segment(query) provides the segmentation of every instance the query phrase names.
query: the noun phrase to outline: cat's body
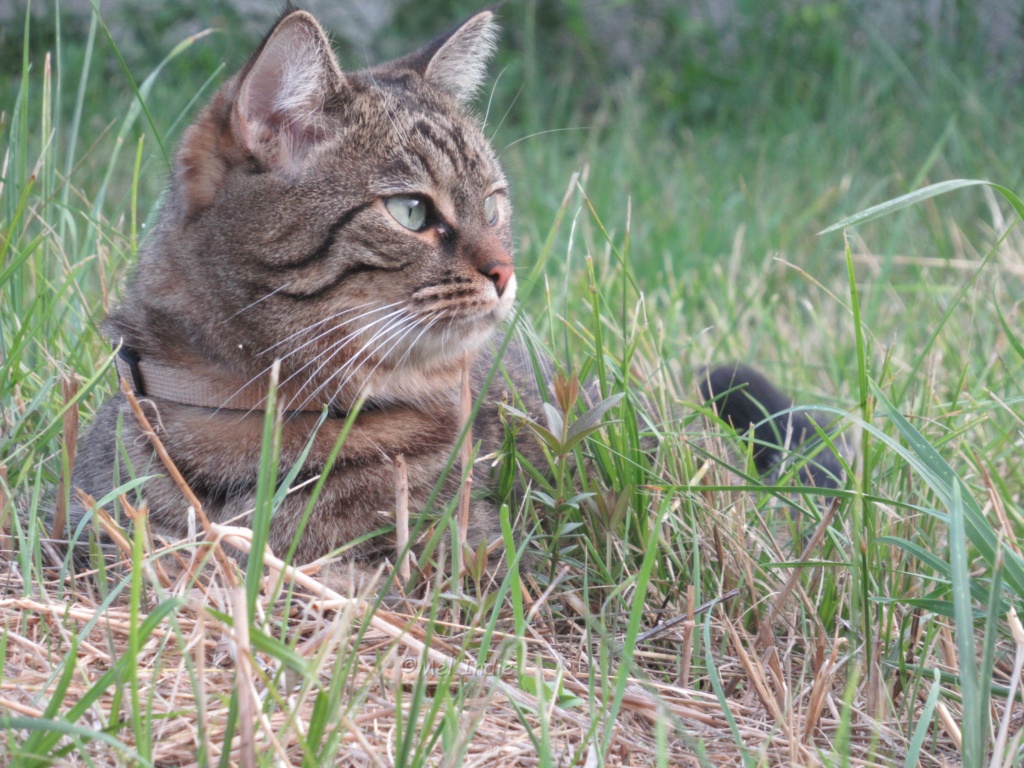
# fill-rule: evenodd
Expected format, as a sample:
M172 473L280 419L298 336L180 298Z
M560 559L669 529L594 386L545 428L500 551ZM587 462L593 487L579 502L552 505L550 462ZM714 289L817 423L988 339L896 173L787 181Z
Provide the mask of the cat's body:
M298 543L296 562L309 562L386 526L395 504L394 458L402 453L408 469L410 508L423 509L459 436L463 360L470 363L475 394L494 359L486 343L512 306L515 290L507 183L481 128L460 106L480 84L496 35L490 13L479 14L449 36L404 59L361 73L341 73L322 29L303 11L284 15L243 71L224 86L184 136L156 230L105 329L139 361L127 367L165 446L212 521L242 520L253 507L264 417L262 398L273 362L280 358L281 400L285 407L280 464L282 477L295 465L312 434L316 435L295 486L320 473L357 399L366 398ZM82 443L73 483L98 499L128 475L119 452L117 432L135 474L156 474L142 489L155 528L174 537L186 534L187 516L182 494L157 460L122 395L106 404ZM312 487L307 482L275 512L268 544L282 554L292 545ZM505 378L498 376L472 433L485 453L498 449L503 431L494 403L504 396ZM474 546L498 532L487 501L473 502L467 542ZM536 402L535 377L512 357L505 360L519 397ZM388 544L377 536L348 551L350 558L372 558ZM461 474L457 466L443 491L453 499ZM316 430L324 406L331 416Z
M423 510L453 450L460 431L460 368L453 365L453 376L439 379L429 402L394 403L384 406L365 404L350 429L295 552L296 562L310 562L394 522L385 513L395 509L395 457L401 453L407 466L410 508ZM145 398L142 403L170 456L204 506L203 511L214 522L236 521L245 525L254 503L265 413L210 409ZM136 474L153 474L143 492L153 525L164 535L180 538L187 532L186 501L173 479L168 476L121 394L105 404L81 445L74 483L98 499L113 487L116 460L121 467L120 480L128 479L116 436L120 419L120 443ZM284 553L290 548L313 486L309 481L320 473L347 421L340 413L328 418L317 428L321 414L308 411L288 414L283 423L279 473L282 478L298 462L311 436L316 435L291 492L275 512L268 543L275 552ZM473 426L473 439L480 442L481 456L498 450L504 432L494 403L510 397L503 375L495 376L487 402ZM500 531L491 501L475 498L471 507L468 542L493 541ZM347 557L365 561L394 556L393 538L378 535L346 550ZM487 353L475 357L472 377L476 394L494 359ZM457 495L462 468L457 464L448 475L441 496L446 502ZM524 366L517 380L516 397L537 397ZM506 363L505 372L517 370Z
M410 509L422 509L452 452L460 427L460 384L465 360L471 366L475 395L492 364L491 337L512 306L515 290L507 182L481 127L463 108L483 79L496 31L489 11L477 15L451 34L398 61L357 73L341 73L323 31L308 13L286 12L242 72L223 86L183 138L160 216L106 331L126 351L118 368L133 384L171 457L213 521L245 520L254 502L264 417L262 402L272 364L280 359L281 400L285 406L279 476L296 464L325 407L329 411L294 485L318 475L356 401L366 399L299 540L295 561L308 563L387 525L381 513L394 509L394 459L402 453L408 465ZM141 490L155 528L175 538L187 533L187 503L156 457L120 394L105 405L79 448L73 483L98 499L129 477L122 458L127 457L136 475L154 475ZM499 448L502 432L498 406L510 379L521 407L539 409L536 377L514 345L473 427L485 455ZM283 554L295 538L312 484L289 495L272 519L269 546ZM468 544L494 539L498 529L494 505L480 498L471 507ZM349 558L372 560L393 545L388 537L367 538L346 553ZM455 498L461 473L457 465L445 484L443 501Z

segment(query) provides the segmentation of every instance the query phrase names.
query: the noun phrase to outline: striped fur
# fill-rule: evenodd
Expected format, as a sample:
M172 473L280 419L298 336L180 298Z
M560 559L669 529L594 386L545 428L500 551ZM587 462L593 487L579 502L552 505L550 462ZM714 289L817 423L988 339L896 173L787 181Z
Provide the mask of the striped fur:
M294 560L308 563L380 528L387 520L379 513L394 509L393 458L401 452L408 462L411 509L424 508L457 437L461 367L469 354L476 388L492 363L488 342L513 305L511 210L506 178L467 102L482 81L497 31L490 11L478 14L449 35L402 59L363 71L342 73L320 25L304 11L290 11L280 20L242 71L223 86L183 136L159 220L105 328L112 341L133 349L143 360L178 368L188 376L245 381L262 378L279 358L282 378L330 400L332 415L346 414L360 396L368 398L300 539ZM195 407L152 397L147 407L165 445L213 521L242 520L253 507L263 414ZM175 538L186 534L187 511L181 493L163 473L122 398L117 396L102 409L80 447L74 483L99 499L130 471L120 464L116 423L123 422L120 440L136 474L154 474L141 491L158 531ZM270 546L283 555L296 537L309 486L288 496L271 524ZM284 423L281 476L297 462L319 419L316 413L292 412ZM317 432L298 483L320 472L345 420L331 417ZM469 543L474 546L499 532L493 505L482 499L472 506ZM408 229L387 207L394 196L413 196L427 210L422 229ZM476 422L474 436L487 452L498 449L503 432L493 403ZM366 561L393 552L390 536L368 539L347 552L350 559ZM532 375L516 354L506 362L531 408L538 398ZM448 498L455 497L459 467L445 488ZM491 401L507 395L496 384Z

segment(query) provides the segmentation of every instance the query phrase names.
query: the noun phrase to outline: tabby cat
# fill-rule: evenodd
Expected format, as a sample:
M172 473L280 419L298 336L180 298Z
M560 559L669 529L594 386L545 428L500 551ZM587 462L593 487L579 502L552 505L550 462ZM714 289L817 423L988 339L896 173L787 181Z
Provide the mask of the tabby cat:
M451 454L460 429L460 385L464 360L470 360L474 393L494 363L490 338L512 307L516 292L508 183L479 123L465 108L483 81L497 33L491 12L485 11L413 54L363 71L342 72L321 26L306 12L288 9L241 71L221 88L182 138L158 221L104 331L120 349L117 369L136 391L174 462L213 521L242 520L253 507L269 377L275 360L280 360L279 397L285 411L280 460L282 478L313 440L294 487L272 518L268 545L282 555L297 535L312 484L302 483L320 473L358 399L366 398L299 539L293 561L304 564L346 545L346 560L372 564L394 553L392 538L369 535L387 522L379 512L395 509L394 460L401 453L407 462L410 510L423 509ZM126 458L137 475L151 475L141 490L154 528L172 538L186 535L187 503L158 460L121 394L105 404L80 444L72 483L97 499L128 478ZM473 426L484 455L498 449L503 435L497 407L510 381L521 406L536 413L542 397L524 353L513 344ZM706 379L708 397L744 384L775 411L789 404L755 374L731 367ZM468 542L473 547L499 534L494 503L479 498L471 503ZM740 428L763 417L734 394L722 404ZM448 500L458 494L458 465L442 490Z

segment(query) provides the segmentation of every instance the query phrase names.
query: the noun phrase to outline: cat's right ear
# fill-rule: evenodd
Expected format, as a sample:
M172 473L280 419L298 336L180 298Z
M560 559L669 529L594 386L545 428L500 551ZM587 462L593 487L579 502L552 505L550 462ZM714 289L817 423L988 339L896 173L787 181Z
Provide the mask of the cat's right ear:
M253 158L272 171L288 176L296 171L318 142L328 135L324 105L328 97L343 86L344 80L324 31L309 13L291 10L282 17L240 73L220 89L194 124L185 131L177 154L176 173L184 212L187 217L195 216L212 204L229 168Z
M344 79L324 30L311 15L303 11L291 11L280 20L239 75L239 84L231 117L233 133L243 149L273 170L287 173L297 169L308 154L327 133L324 106L326 99L342 87Z

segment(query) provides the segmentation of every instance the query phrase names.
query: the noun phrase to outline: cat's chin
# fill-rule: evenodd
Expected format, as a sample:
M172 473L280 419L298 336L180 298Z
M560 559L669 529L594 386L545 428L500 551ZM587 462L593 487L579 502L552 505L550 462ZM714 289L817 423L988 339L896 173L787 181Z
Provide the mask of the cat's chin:
M374 368L367 379L360 384L359 394L378 404L417 403L423 407L456 391L462 378L463 362L480 349L495 332L495 325L481 325L451 329L447 332L433 331L424 334L406 350L394 350L386 361Z
M503 318L508 314L507 310L502 312L494 311L484 318L476 318L472 320L461 319L438 327L432 327L415 338L414 342L392 351L389 356L393 370L423 370L456 366L466 353L475 353L493 334Z

